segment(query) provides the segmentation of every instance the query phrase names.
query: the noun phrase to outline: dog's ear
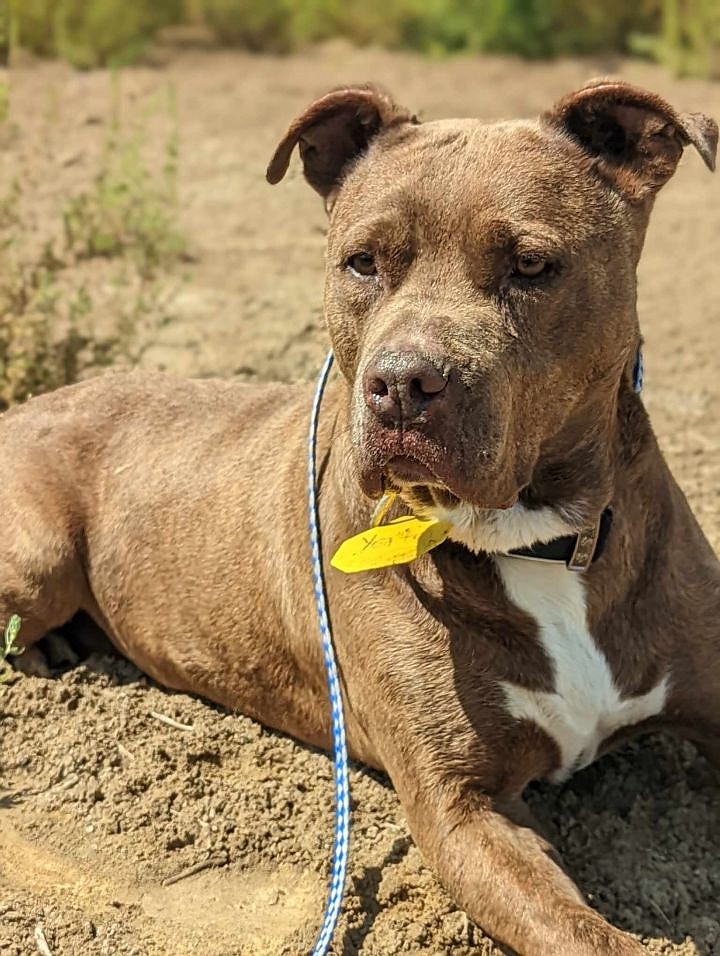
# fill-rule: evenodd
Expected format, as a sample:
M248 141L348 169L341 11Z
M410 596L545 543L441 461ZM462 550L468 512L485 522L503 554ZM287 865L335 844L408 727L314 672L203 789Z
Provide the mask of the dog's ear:
M599 79L566 96L541 118L544 123L562 131L580 145L593 160L598 171L632 201L641 201L659 189L673 175L685 145L693 144L710 170L714 170L718 138L718 127L714 120L701 113L679 113L658 95L620 81Z
M334 90L312 103L292 124L278 146L267 168L267 179L272 184L278 183L285 175L293 149L298 144L306 179L315 190L328 200L338 187L348 164L366 150L372 139L385 129L406 122L418 122L408 111L395 105L390 97L375 86L365 85Z

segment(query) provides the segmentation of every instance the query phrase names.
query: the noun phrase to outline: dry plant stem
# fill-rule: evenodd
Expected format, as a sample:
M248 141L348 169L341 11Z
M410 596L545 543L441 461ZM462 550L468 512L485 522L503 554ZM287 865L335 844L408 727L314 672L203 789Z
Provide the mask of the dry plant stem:
M34 936L38 952L43 956L52 956L52 953L48 945L42 926L37 924L34 931Z
M226 853L217 853L212 855L205 860L192 865L189 867L162 881L162 886L168 886L194 875L207 869L226 865L228 861Z
M659 905L650 897L648 897L648 902L651 907L658 913L667 925L668 927L672 928L672 924L668 917Z
M129 749L125 747L122 743L118 742L117 747L120 754L125 758L131 760L135 760L135 756Z
M165 715L150 710L149 715L155 719L164 723L173 728L184 731L194 731L194 726L181 723Z

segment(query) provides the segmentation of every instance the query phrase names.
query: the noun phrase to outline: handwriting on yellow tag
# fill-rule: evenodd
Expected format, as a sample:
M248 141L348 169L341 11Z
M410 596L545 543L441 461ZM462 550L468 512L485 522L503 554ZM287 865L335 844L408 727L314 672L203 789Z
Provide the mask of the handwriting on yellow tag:
M451 525L447 522L421 519L414 516L403 516L395 519L386 524L370 528L344 541L336 551L331 561L333 567L346 573L360 572L400 564L409 563L439 545L447 538Z

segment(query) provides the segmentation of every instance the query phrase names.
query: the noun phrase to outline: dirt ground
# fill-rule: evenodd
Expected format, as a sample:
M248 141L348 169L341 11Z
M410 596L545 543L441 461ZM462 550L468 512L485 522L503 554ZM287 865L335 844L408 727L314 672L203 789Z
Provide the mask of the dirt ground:
M160 689L122 659L97 654L47 680L20 677L0 694L0 953L17 956L36 953L35 927L42 926L52 956L214 956L296 954L308 951L321 917L332 836L331 764L326 756L202 701ZM180 203L193 261L179 266L171 319L144 341L142 364L188 374L294 379L313 376L327 347L321 316L324 215L319 200L302 182L297 165L281 187L266 186L263 169L284 126L313 95L343 81L375 79L427 118L461 114L495 118L534 114L590 75L612 71L664 93L674 104L720 116L720 84L673 80L659 69L639 63L572 61L534 66L507 59L460 59L441 62L334 45L285 59L195 49L169 51L154 65L124 70L119 84L124 108L141 111L171 81L176 92L180 140ZM533 786L529 797L536 812L555 826L559 847L584 893L603 914L643 939L650 954L720 954L720 792L707 765L691 747L656 736L603 759L562 787ZM720 544L720 391L718 387L720 220L719 185L689 153L658 202L640 272L640 309L647 341L647 401L664 448L716 550ZM335 954L500 953L458 910L423 863L407 834L401 809L385 778L358 766L351 772L354 815L348 891ZM13 113L18 129L2 150L1 174L30 170L34 184L25 219L28 231L41 229L66 194L92 176L110 107L111 83L106 72L78 74L57 64L26 64L13 70ZM84 263L84 280L99 287L106 280L102 264ZM165 135L165 117L149 113L149 137ZM184 724L170 727L158 714Z

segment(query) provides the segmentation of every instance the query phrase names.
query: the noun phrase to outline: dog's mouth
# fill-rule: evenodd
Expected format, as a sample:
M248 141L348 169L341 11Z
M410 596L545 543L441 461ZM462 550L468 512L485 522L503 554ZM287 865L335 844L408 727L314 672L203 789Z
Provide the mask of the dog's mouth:
M391 455L383 464L364 468L361 473L361 487L368 496L377 498L388 491L395 491L420 510L427 511L438 508L453 509L462 503L471 504L477 508L493 510L504 510L513 506L518 500L518 490L498 494L496 490L468 487L464 481L453 473L447 462L443 460L429 462L425 457L407 453Z
M520 496L520 492L513 492L508 495L500 496L492 496L478 492L471 494L457 493L442 483L434 482L425 484L415 483L409 486L401 487L396 487L412 505L419 512L426 514L434 513L439 509L449 513L462 506L470 506L474 511L481 512L505 511L513 507L518 501Z
M359 416L353 437L354 455L360 486L366 496L377 500L388 490L398 491L406 501L423 499L429 507L452 508L461 503L488 510L508 509L517 501L520 488L529 482L528 468L516 468L514 455L508 452L505 429L499 416L491 412L457 423L443 420L435 423L389 427L370 415Z
M413 456L405 455L398 455L389 460L384 470L384 476L394 485L428 485L439 484L439 479L433 470L423 462Z

